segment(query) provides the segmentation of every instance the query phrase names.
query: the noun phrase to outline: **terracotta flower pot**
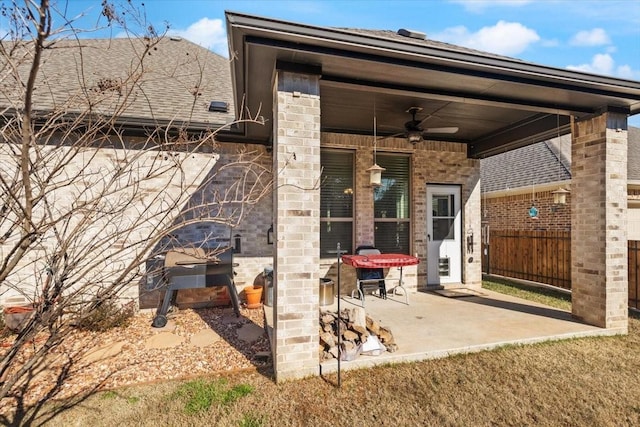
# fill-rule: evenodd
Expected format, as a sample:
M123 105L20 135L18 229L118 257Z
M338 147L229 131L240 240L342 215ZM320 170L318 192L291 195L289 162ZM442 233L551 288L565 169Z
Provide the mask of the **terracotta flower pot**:
M262 296L262 292L263 286L246 286L244 290L247 302L247 308L260 308L262 305L261 300Z
M16 306L12 307L5 307L3 311L5 324L11 331L15 333L19 333L24 327L28 322L33 314L34 310L34 306Z

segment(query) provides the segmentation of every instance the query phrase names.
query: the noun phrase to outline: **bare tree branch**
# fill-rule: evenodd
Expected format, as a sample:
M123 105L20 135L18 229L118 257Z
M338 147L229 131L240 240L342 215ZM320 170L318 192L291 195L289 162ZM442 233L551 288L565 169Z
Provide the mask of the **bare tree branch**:
M216 140L221 124L192 128L205 84L206 59L193 55L176 64L147 65L165 41L162 34L147 23L144 12L126 5L124 12L109 2L102 2L102 17L107 25L133 36L119 42L130 44L131 59L128 67L99 76L103 64L95 64L90 58L91 42L79 37L87 30L76 28L77 17L66 18L65 11L45 0L26 0L3 7L3 13L10 18L11 39L0 42L0 246L0 294L20 295L34 307L34 314L8 347L0 350L0 403L10 399L20 403L31 381L44 366L45 355L65 340L73 329L73 319L87 313L135 286L144 278L147 262L172 244L174 233L186 226L206 223L235 228L250 210L273 190L272 163L263 150L222 148ZM175 89L193 96L180 113L168 118L159 112L149 93L150 85L166 84L171 80ZM77 80L77 91L60 91L61 75L51 66L61 55L69 53L65 74ZM242 105L243 116L237 122L264 124L260 111L251 112ZM193 242L217 250L215 233L204 237L211 242ZM139 123L132 110L147 112L147 121ZM59 27L53 28L54 16L63 18ZM134 137L128 131L134 126L138 132Z

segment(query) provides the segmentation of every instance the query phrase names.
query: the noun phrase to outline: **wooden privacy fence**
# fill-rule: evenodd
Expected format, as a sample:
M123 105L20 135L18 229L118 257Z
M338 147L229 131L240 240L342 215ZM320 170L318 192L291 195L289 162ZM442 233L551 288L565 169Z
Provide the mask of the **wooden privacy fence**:
M483 246L482 269L483 273L533 281L552 285L571 290L571 236L569 231L511 231L491 230L488 237L483 229ZM628 306L640 310L640 241L628 241Z
M571 289L571 239L569 231L543 231L491 230L488 237L483 235L483 272L485 273L544 283L567 289Z

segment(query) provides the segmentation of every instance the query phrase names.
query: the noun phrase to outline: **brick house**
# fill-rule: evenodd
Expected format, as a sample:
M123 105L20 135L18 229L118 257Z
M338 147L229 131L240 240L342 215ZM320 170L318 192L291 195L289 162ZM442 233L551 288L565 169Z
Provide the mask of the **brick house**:
M567 231L571 229L571 139L569 134L483 159L481 163L482 197L482 224L492 230L556 230ZM628 130L627 171L628 240L640 240L640 128L630 126ZM561 188L568 190L565 204L554 203L553 192ZM528 214L532 204L538 209L538 214L534 219ZM488 228L483 228L484 233Z
M242 249L234 259L239 263L236 285L250 284L268 263L274 266L273 341L274 367L278 381L319 374L318 341L319 279L337 276L337 246L350 253L359 245L374 244L384 251L416 255L422 262L405 270L405 287L410 292L441 286L481 287L480 245L481 217L480 160L572 131L573 210L576 215L587 215L594 220L588 223L570 219L574 236L590 246L575 255L574 281L580 285L574 295L573 314L588 323L623 333L627 331L626 276L610 260L625 256L627 247L616 242L626 239L626 205L621 193L626 189L626 173L616 175L607 171L626 170L627 116L640 113L640 83L542 66L434 41L419 32L352 30L318 27L230 12L226 14L231 62L211 54L193 53L208 60L202 76L211 86L196 103L199 113L191 121L196 127L219 126L246 110L263 115L264 125L242 123L218 135L223 156L217 161L222 165L238 146L262 152L273 177L272 197L263 199L233 232L241 239ZM193 103L193 96L182 99L179 93L193 88L183 83L180 91L155 99L168 109L166 118L174 118L181 103ZM161 59L170 64L174 55L196 47L184 41L168 40ZM385 169L380 187L371 185L369 168L376 163ZM341 272L344 293L355 283L353 268L343 266ZM207 107L212 100L228 102L229 112L211 115ZM208 231L186 228L178 239L195 241ZM182 295L188 303L209 299L210 295ZM145 125L134 113L130 125ZM266 238L272 226L274 243L269 245ZM233 177L218 184L229 185Z

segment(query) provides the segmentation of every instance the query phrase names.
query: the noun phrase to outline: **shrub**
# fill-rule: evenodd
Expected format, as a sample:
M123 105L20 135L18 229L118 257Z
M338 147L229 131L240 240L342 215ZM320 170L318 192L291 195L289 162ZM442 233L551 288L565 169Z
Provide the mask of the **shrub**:
M78 329L98 332L102 332L114 328L127 326L135 313L135 306L133 302L121 305L117 299L113 298L98 302L92 307L86 309L80 313L75 317L74 324Z

